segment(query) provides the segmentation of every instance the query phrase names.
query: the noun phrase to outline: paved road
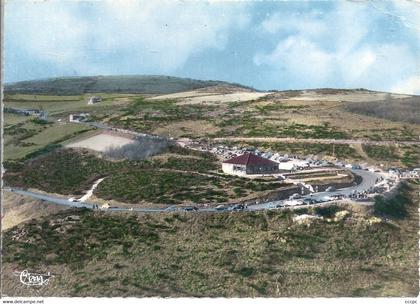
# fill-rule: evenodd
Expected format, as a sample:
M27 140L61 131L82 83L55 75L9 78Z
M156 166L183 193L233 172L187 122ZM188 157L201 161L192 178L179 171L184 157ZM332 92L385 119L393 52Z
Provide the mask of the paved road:
M332 192L321 192L305 196L303 197L321 198L327 195L341 194L348 195L355 191L360 192L366 190L375 185L376 178L380 176L380 174L363 170L351 170L362 177L362 182L358 185L351 187L342 189ZM94 204L87 201L82 202L78 201L69 201L69 200L53 196L15 188L5 188L4 190L46 201L57 204L72 207L93 209ZM166 208L118 208L114 207L102 210L113 212L118 211L124 211L149 213L162 212L171 212L180 210L184 207L170 206ZM96 122L79 122L81 123L102 129L139 136L152 137L159 137L156 136L115 128ZM347 140L299 139L281 138L275 138L275 140L282 141L298 141L317 142L354 143L357 141ZM269 209L281 201L274 201L249 206L247 211L253 211ZM225 212L229 210L218 210L215 208L200 208L195 212ZM236 140L244 140L240 138L233 138ZM374 142L377 143L389 143L391 142ZM223 140L228 138L220 139L215 140ZM251 138L257 140L260 138Z
M312 143L335 144L361 144L384 145L393 145L397 144L412 145L420 145L420 141L377 141L358 139L326 139L304 138L289 138L267 137L223 137L221 138L214 138L213 140L217 142L232 141L261 142L281 142L304 143Z
M352 169L352 172L362 177L362 180L360 184L350 187L338 189L334 191L326 192L327 191L309 194L301 197L304 198L311 198L319 200L327 196L342 195L347 196L355 192L362 192L374 186L377 178L383 176L383 174L359 169ZM279 200L277 201L273 201L249 206L248 209L253 210L269 209L273 208L280 203L285 201L283 200Z
M362 180L360 184L351 187L339 189L335 191L331 192L320 192L312 195L313 198L321 198L322 196L329 195L335 195L342 194L347 196L352 193L356 191L357 192L362 192L369 189L369 188L374 186L377 178L383 176L382 174L365 170L357 169L352 169L352 172L362 177Z
M3 190L34 198L49 202L70 207L83 208L93 209L94 204L87 201L83 202L71 201L61 198L31 191L23 190L15 188L8 188L8 187ZM134 208L133 211L146 212L157 212L162 211L165 209L160 209L138 208ZM110 208L108 209L102 209L108 211L132 211L128 208Z
M362 182L358 185L331 192L320 192L304 196L305 197L311 197L317 199L327 196L338 194L342 194L346 195L350 194L354 191L360 192L366 190L375 185L376 178L382 175L378 173L362 170L351 170L356 174L360 175L362 178ZM7 187L4 190L16 193L22 195L61 205L72 207L93 209L93 204L87 201L83 202L71 201L61 198L36 192ZM147 213L165 212L182 211L184 207L170 206L166 208L113 208L103 209L101 210L113 212L124 211ZM248 207L247 211L254 211L270 209L282 201L273 201L249 206ZM210 208L200 208L195 212L225 212L229 210L218 210L212 207Z

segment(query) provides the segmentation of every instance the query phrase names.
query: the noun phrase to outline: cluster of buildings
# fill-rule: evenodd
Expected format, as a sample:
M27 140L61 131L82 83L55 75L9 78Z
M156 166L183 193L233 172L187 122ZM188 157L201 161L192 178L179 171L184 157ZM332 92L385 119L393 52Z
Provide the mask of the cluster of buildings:
M292 172L301 170L335 166L350 169L362 169L377 172L382 171L376 168L371 167L366 164L353 164L341 162L332 163L325 160L319 160L316 156L308 157L304 159L290 156L286 154L282 155L277 153L261 151L252 147L230 147L223 145L213 146L209 144L204 144L192 141L181 141L177 143L191 149L208 152L217 155L222 161L222 169L224 173L238 176L284 174L286 172ZM390 174L401 178L420 178L420 168L411 170L390 169Z
M35 116L40 119L47 119L48 114L47 112L40 109L23 109L11 107L5 107L4 110L5 113L10 113L19 115L30 116Z
M203 144L191 141L177 141L182 146L196 150L209 152L216 155L222 159L222 168L225 173L234 175L243 176L254 174L273 174L291 171L307 169L311 168L331 166L333 164L323 160L319 160L315 157L309 157L305 159L301 159L297 157L293 157L286 154L282 155L278 153L264 152L252 147L241 148L237 147L229 147L224 145L212 146L207 144Z
M415 168L411 170L402 170L394 168L392 168L388 170L389 175L390 174L393 174L397 176L402 179L415 178L420 178L420 168Z

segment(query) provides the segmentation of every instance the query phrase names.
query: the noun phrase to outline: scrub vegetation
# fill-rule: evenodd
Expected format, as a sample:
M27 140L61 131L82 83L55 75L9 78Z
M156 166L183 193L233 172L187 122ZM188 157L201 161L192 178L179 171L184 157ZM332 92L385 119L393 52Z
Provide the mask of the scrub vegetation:
M276 297L407 296L418 296L418 200L414 191L418 185L407 184L405 190L405 215L388 221L372 215L373 211L368 208L335 205L327 207L308 207L304 209L257 212L205 214L178 213L145 215L117 214L70 209L19 225L4 233L4 274L7 278L13 275L12 267L38 269L60 270L64 275L53 278L55 289L43 289L36 291L40 295L97 296L254 297ZM10 296L28 293L21 285L12 287L6 278L5 292ZM299 214L319 215L324 218L306 223L299 223L292 219Z
M220 164L215 156L209 153L194 151L175 146L169 146L168 154L162 154L159 158L140 161L114 161L101 158L87 150L59 149L54 150L33 160L24 162L10 161L5 163L7 171L5 178L7 185L23 188L34 188L49 192L67 195L80 195L91 186L93 182L101 177L105 177L104 181L100 183L94 194L101 198L118 200L122 202L131 203L177 204L186 203L220 203L250 195L258 196L268 191L280 190L289 186L274 179L264 180L253 180L225 175L218 172Z

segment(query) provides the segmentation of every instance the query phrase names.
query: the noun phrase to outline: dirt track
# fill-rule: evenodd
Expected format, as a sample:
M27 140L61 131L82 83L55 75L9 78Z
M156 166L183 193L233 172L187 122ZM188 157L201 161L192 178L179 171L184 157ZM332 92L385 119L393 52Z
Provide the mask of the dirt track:
M359 139L361 140L353 139L324 139L302 138L288 138L266 137L222 137L212 139L217 142L230 141L237 142L235 141L256 142L280 142L303 143L311 143L334 144L360 144L383 145L393 145L397 144L410 145L420 145L420 141L377 141L367 140Z

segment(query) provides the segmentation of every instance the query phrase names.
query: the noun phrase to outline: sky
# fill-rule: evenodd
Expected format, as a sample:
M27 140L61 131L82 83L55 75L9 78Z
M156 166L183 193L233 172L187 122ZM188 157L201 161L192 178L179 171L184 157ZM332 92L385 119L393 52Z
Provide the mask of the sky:
M6 82L56 77L73 76L150 74L175 76L211 80L221 80L243 84L262 90L306 89L326 87L335 88L362 88L400 93L420 94L420 1L397 0L393 1L231 1L99 1L53 1L7 0L5 6L5 65L4 72Z

